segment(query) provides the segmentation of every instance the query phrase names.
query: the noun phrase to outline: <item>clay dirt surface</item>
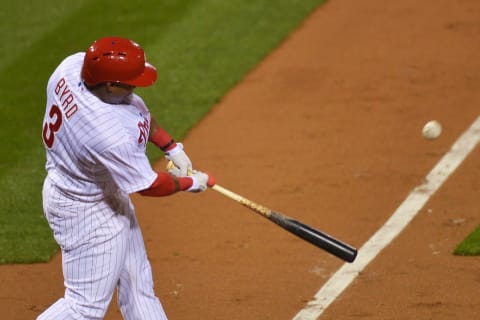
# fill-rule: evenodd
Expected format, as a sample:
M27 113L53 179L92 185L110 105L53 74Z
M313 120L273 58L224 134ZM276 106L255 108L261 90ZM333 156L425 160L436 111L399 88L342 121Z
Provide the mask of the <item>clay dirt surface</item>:
M220 185L326 232L359 248L376 232L478 116L480 104L480 0L366 1L333 0L318 8L282 44L245 76L184 139L185 147L196 167L214 173ZM340 260L297 238L245 208L210 190L201 194L182 193L166 198L145 198L133 195L153 270L156 291L170 319L288 320L293 318L342 264ZM404 231L372 261L322 315L319 319L402 319L476 319L480 313L478 298L480 294L479 257L453 257L452 250L478 225L480 181L478 161L480 150L476 148L426 204ZM56 255L51 262L44 264L0 266L0 300L3 319L32 319L64 294L60 255ZM422 124L433 119L440 120L444 130L439 139L427 142L421 135ZM121 319L115 298L105 319ZM161 161L154 166L162 170L166 162Z

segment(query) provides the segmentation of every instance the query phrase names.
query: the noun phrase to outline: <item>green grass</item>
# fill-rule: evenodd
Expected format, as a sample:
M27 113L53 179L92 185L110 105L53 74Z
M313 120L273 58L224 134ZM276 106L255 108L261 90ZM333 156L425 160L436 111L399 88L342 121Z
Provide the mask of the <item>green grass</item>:
M455 255L462 256L473 256L480 255L480 224L470 235L455 248L454 253Z
M40 133L45 105L45 89L48 78L55 67L65 56L84 49L94 40L105 35L116 35L132 38L143 46L149 59L159 70L159 79L153 87L139 90L155 116L174 137L181 139L210 109L223 95L276 46L315 8L324 0L259 0L251 1L229 0L154 0L56 1L50 0L36 1L19 0L3 4L0 14L0 32L1 36L0 85L2 96L0 103L0 138L2 143L0 169L0 243L0 263L23 263L46 261L58 250L42 212L41 189L45 173L44 167L45 157ZM162 154L150 147L148 153L152 161Z

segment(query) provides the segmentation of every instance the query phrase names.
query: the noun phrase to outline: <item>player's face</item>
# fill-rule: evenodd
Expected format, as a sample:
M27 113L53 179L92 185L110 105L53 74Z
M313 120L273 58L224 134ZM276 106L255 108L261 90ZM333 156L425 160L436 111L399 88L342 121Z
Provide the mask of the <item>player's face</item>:
M135 86L127 85L129 84L117 83L107 83L106 90L107 88L108 98L107 96L108 103L115 104L119 104L127 101L127 99L132 93L135 88Z

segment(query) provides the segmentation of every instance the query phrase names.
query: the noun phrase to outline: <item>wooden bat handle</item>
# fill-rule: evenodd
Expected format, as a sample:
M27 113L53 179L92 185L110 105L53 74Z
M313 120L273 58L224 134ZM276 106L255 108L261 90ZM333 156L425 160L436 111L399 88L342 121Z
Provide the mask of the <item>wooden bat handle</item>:
M268 218L270 218L272 210L256 203L219 185L215 184L210 188L235 201L252 210Z
M207 184L210 188L231 199L260 214L268 218L271 216L271 210L248 199L221 186L214 182L211 184ZM167 170L174 168L175 166L173 162L169 161L166 166ZM188 175L192 174L189 170Z
M252 201L221 186L214 183L208 185L212 189L229 198L256 212L257 213L268 218L270 218L272 210L269 209ZM169 161L166 166L167 170L174 168L175 166L172 161ZM192 172L187 173L190 175Z

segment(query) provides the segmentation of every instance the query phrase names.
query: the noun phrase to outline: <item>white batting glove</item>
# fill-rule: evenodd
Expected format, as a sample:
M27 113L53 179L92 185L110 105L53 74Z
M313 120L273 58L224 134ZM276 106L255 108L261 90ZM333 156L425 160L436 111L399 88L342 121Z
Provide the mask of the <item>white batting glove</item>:
M180 169L176 168L178 167L173 166L169 168L168 169L167 171L172 175L176 177L185 177L181 175Z
M183 143L176 143L176 146L172 149L165 153L166 159L172 161L177 169L178 167L178 172L172 174L179 177L188 175L188 172L192 170L192 162L186 154L183 149Z
M193 183L191 187L185 191L189 192L193 192L196 193L205 191L207 189L207 185L209 178L208 174L195 170L194 170L190 173L189 177L191 177L193 181Z

